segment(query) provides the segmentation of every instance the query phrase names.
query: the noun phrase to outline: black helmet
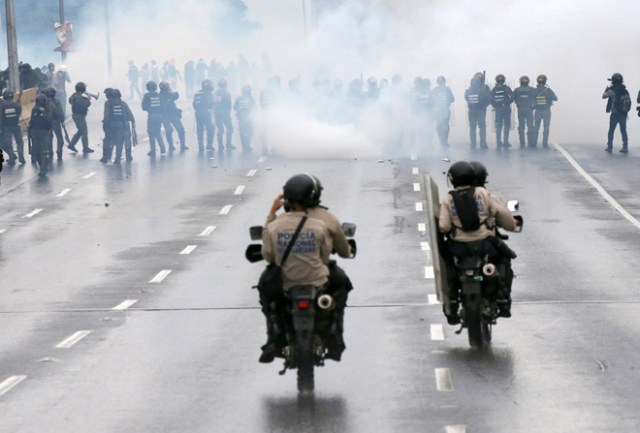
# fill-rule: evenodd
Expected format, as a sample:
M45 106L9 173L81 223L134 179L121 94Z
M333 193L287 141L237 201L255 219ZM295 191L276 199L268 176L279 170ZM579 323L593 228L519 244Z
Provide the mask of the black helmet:
M443 76L438 76L437 79L437 83L438 85L442 85L446 84L446 78Z
M289 179L285 184L283 188L283 191L285 202L302 204L306 208L311 208L319 205L321 196L322 186L316 177L306 174L297 174Z
M156 91L157 87L157 85L155 81L149 81L148 83L147 81L146 87L147 91L152 92L152 91Z
M486 184L486 180L488 176L488 172L484 164L480 162L476 161L471 161L470 164L474 171L476 177L475 179L474 186L478 186L482 187Z
M449 169L447 177L451 183L454 187L475 185L476 181L476 173L473 167L469 162L465 161L459 161L451 165Z
M227 87L227 80L223 78L218 81L218 87L223 89Z
M243 95L247 95L245 96L251 95L252 89L250 85L244 85L241 90Z
M114 97L117 98L121 98L122 96L122 95L119 89L114 89Z
M75 86L76 93L77 92L83 93L86 92L86 84L83 82L78 82Z
M106 95L107 99L110 99L114 97L115 95L114 89L112 88L106 88L103 93Z
M498 74L495 79L498 84L504 84L504 83L506 79L504 75L502 74Z
M547 76L543 74L540 74L537 78L537 83L542 85L546 85L547 80Z
M622 84L623 82L623 76L619 73L614 73L609 80L610 82L611 80L612 84Z
M7 89L5 90L4 90L2 95L4 100L9 101L9 100L13 100L14 96L14 93L11 91Z
M159 87L160 91L169 92L171 89L170 83L166 81L162 81L159 83Z
M211 80L210 79L206 79L202 81L202 89L211 90L213 89L213 84Z
M35 102L36 106L45 107L46 107L48 99L44 94L40 94L35 98Z
M50 98L54 98L56 94L56 89L53 87L48 87L42 91L43 94Z
M525 75L524 75L520 77L520 81L519 79L521 85L528 85L530 81L529 77Z

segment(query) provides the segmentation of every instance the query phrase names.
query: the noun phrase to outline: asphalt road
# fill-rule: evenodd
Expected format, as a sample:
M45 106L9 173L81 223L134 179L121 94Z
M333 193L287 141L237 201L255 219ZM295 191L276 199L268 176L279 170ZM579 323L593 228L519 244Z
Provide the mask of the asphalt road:
M549 150L470 153L461 145L423 157L378 158L293 160L270 157L214 154L198 155L191 130L187 152L149 162L143 145L135 149L132 165L100 165L98 156L65 155L46 179L37 179L35 167L17 166L2 172L0 231L0 432L448 432L638 432L640 296L637 292L640 236L637 155L606 155L598 145L565 145ZM312 172L324 183L323 201L341 220L357 223L358 257L341 263L355 284L346 318L346 350L342 361L317 370L314 398L298 399L293 371L279 377L280 364L263 365L256 362L266 334L254 289L263 264L249 264L243 258L250 226L262 224L272 201L288 177L299 172ZM483 351L469 348L466 335L455 335L432 296L436 291L428 270L431 255L426 249L423 174L432 175L446 192L446 159L480 159L489 167L489 189L506 199L520 199L525 231L511 236L510 245L516 250L513 317L495 326L493 343Z

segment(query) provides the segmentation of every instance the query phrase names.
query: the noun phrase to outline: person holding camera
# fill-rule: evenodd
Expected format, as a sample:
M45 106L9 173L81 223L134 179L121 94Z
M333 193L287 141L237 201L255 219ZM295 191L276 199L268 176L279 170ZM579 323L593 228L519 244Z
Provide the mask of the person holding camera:
M622 137L623 144L619 152L624 153L628 153L628 138L626 125L628 114L632 104L629 93L626 87L623 83L623 76L619 73L614 73L610 79L611 85L606 88L602 96L603 99L608 99L606 108L606 112L610 114L610 122L607 145L605 152L612 153L613 139L616 127L620 124L620 130Z

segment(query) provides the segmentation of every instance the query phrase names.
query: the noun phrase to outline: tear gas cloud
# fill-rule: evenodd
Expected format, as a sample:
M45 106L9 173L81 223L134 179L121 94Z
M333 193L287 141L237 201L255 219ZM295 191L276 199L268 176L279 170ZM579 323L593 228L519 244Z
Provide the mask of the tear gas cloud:
M640 16L640 3L632 0L587 0L578 3L569 0L495 1L343 0L338 8L325 16L316 29L311 30L310 1L306 1L308 33L305 37L302 5L300 0L243 0L248 7L246 21L259 23L259 29L240 31L234 26L212 25L229 13L220 1L207 2L194 0L141 2L112 0L110 14L114 74L110 79L106 73L105 11L103 1L84 8L82 31L76 34L78 52L69 55L68 65L73 79L86 81L94 91L112 84L126 90L127 60L134 60L138 66L155 58L159 63L174 58L180 71L186 61L204 58L207 63L214 58L227 65L241 53L256 64L250 80L256 100L271 72L262 67L261 53L268 53L275 73L281 76L285 95L289 80L300 76L303 98L287 99L267 117L257 113L261 120L268 121L271 138L283 154L294 156L379 156L408 124L399 125L409 109L393 102L383 106L369 107L354 121L339 105L320 96L316 81L343 82L343 93L353 79L371 77L391 79L394 74L402 74L404 90L410 90L415 76L428 77L434 85L437 75L444 75L456 98L452 111L451 144L465 148L468 144L467 110L463 94L474 72L486 70L489 86L498 72L506 75L508 84L516 88L520 75L529 75L533 84L538 74L545 73L559 100L552 109L551 139L555 143L604 143L608 126L601 94L612 72L622 72L633 98L640 87L640 58L635 56L634 17ZM640 133L633 110L629 130L632 142ZM493 143L493 128L488 128L488 142ZM235 98L239 92L239 85L231 89ZM254 147L260 147L255 136Z

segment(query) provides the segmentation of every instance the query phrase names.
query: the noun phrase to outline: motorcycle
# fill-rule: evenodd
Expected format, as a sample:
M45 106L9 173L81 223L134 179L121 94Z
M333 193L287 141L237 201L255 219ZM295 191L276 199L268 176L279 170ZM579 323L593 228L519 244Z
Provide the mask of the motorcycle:
M282 353L276 356L284 358L284 369L278 373L283 376L288 369L297 369L297 387L299 392L304 393L314 392L314 368L323 366L327 353L327 341L337 335L339 323L335 299L321 287L317 287L310 285L298 285L290 288L284 295L285 302L280 311L280 318L279 322L283 328L276 327L275 333L283 344ZM351 247L352 254L351 258L355 257L357 249L355 239L356 224L343 223L342 228ZM250 244L245 252L245 256L249 262L254 263L263 260L261 244ZM250 227L251 240L261 240L263 227L259 226Z
M492 326L497 324L499 313L498 296L500 288L499 284L500 272L499 267L489 261L488 256L482 254L483 249L478 243L478 248L474 248L474 244L469 246L470 254L454 259L461 285L459 309L458 313L461 323L461 327L455 334L460 334L467 327L469 343L472 347L480 347L491 342L492 336ZM515 259L515 254L503 241L509 237L498 232L498 248L502 254L507 254ZM513 215L518 223L515 232L522 232L523 218L518 215ZM517 200L507 202L509 209L513 212L517 210L519 206Z

